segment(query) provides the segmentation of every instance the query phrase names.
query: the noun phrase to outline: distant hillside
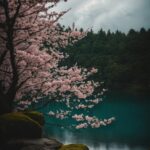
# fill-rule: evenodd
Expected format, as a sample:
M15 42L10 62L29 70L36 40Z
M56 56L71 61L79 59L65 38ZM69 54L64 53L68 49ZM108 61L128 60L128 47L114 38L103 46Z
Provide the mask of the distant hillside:
M148 31L141 27L141 31L136 31L132 29L127 34L117 31L114 33L110 31L106 32L101 29L98 33L95 33L91 30L86 37L78 42L74 46L70 46L66 49L61 50L67 53L71 56L62 64L72 65L77 62L79 66L90 67L95 67L99 69L99 71L97 75L93 77L94 80L103 81L105 82L105 87L109 88L109 90L119 90L124 91L145 93L146 92L150 92L150 28Z

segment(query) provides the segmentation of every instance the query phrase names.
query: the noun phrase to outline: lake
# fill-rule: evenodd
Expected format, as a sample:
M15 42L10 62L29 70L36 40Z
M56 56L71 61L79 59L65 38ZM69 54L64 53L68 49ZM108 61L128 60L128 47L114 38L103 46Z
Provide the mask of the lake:
M87 145L92 150L150 150L150 97L142 96L137 96L121 94L109 94L104 98L103 102L99 103L94 109L92 113L101 118L115 117L117 119L112 124L107 126L95 129L90 128L86 129L75 130L67 128L61 128L56 125L60 123L57 121L52 121L49 117L45 116L47 121L55 124L53 125L49 124L45 125L45 135L56 138L65 144L72 143L82 143ZM73 122L69 121L66 123L70 124Z

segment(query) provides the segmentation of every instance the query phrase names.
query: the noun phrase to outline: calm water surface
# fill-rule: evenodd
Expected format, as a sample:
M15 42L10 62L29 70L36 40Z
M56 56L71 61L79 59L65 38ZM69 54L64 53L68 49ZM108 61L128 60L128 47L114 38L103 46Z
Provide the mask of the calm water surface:
M56 138L65 144L72 143L83 143L87 145L90 149L91 150L150 150L150 97L125 95L121 95L111 94L105 98L103 102L96 106L92 113L101 118L108 118L114 116L117 120L110 125L105 127L103 127L96 129L89 129L91 128L79 130L63 129L54 124L54 126L48 125L45 126L45 132L48 136ZM48 121L53 121L48 118L46 118L48 123ZM71 120L70 122L66 122L68 123L72 124Z

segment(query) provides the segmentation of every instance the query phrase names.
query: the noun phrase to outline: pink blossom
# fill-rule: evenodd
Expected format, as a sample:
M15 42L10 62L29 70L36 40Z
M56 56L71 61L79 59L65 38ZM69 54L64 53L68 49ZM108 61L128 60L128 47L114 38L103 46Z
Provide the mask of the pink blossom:
M98 70L96 68L92 68L91 71L91 73L97 73Z
M26 66L28 64L23 60L19 62L18 65L22 67Z
M91 101L96 104L97 104L101 101L98 99L98 98Z
M85 116L85 119L89 122L95 121L94 120L94 118L89 116Z
M95 122L91 124L91 127L94 128L99 128L101 124L99 123L101 122Z
M83 121L84 120L83 115L84 114L77 115L76 113L73 117L72 115L72 118L78 121Z
M60 49L73 44L82 38L86 36L87 32L82 32L71 30L67 32L61 30L61 27L57 23L60 17L64 15L67 11L57 12L51 9L57 5L61 0L47 0L39 1L33 0L23 1L9 0L9 2L1 1L0 10L0 25L1 23L0 32L1 36L0 39L0 58L3 58L0 67L0 81L2 82L3 86L1 93L7 97L11 98L11 101L18 103L18 109L26 109L33 103L38 103L40 98L44 100L47 96L50 100L55 100L55 102L66 104L67 108L71 110L83 108L90 109L100 102L94 94L95 100L87 101L86 100L90 99L93 94L96 87L100 86L100 83L88 80L89 76L97 72L97 68L88 69L79 67L75 65L70 68L66 66L60 68L59 63L69 56L59 51ZM83 123L77 126L76 129L87 128L90 123L92 127L98 127L105 124L110 124L114 119L112 118L101 121L94 117L81 114L76 114L71 117L77 121L87 121L88 123ZM70 112L58 110L56 112L50 111L48 114L59 119L64 119L71 114ZM14 91L14 98L10 97L9 90ZM12 36L9 36L8 31L12 31L13 29ZM106 91L103 89L100 94L100 96ZM10 22L14 21L10 27ZM7 46L11 44L11 49ZM24 108L20 108L23 104ZM5 9L7 9L8 14L7 14Z
M77 125L76 128L77 129L87 128L88 126L88 124L87 123L84 123Z
M78 109L82 109L87 108L87 106L83 104L79 104L76 108Z
M48 114L48 115L53 116L56 114L52 111L51 110Z

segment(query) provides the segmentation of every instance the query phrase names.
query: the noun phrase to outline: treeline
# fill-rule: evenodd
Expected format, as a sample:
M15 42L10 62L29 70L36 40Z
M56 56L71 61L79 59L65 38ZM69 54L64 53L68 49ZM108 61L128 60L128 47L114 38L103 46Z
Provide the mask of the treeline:
M109 30L106 32L101 29L96 33L91 30L87 35L87 36L78 42L73 46L66 47L68 48L62 50L70 55L70 56L64 63L71 66L76 63L80 66L85 67L95 67L99 70L98 74L93 77L93 80L104 81L105 85L110 91L117 90L141 93L150 92L150 34L150 28L148 31L141 27L141 31L136 31L132 29L126 34L119 31L113 32Z

